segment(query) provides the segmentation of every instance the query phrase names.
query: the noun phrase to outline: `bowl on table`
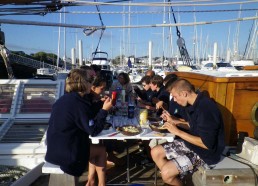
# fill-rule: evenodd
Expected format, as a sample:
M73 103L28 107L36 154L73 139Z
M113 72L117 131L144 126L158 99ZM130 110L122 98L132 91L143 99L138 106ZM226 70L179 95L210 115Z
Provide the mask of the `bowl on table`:
M149 125L152 130L157 132L164 133L168 133L168 130L163 127L164 125L160 122L151 122Z
M125 125L123 126L118 128L119 131L124 135L128 136L132 136L140 134L142 131L142 129L140 127L132 125Z

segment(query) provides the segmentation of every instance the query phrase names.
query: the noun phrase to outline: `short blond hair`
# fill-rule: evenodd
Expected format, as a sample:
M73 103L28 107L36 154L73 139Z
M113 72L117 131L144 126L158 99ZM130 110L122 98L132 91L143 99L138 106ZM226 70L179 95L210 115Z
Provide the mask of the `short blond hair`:
M174 82L173 82L170 88L171 92L173 88L175 90L178 92L185 91L192 93L190 92L195 92L195 88L188 80L184 79L178 79Z
M89 87L87 83L91 83L88 77L87 72L86 70L82 69L74 69L70 71L66 79L66 92L82 92L80 93L84 94L89 91Z

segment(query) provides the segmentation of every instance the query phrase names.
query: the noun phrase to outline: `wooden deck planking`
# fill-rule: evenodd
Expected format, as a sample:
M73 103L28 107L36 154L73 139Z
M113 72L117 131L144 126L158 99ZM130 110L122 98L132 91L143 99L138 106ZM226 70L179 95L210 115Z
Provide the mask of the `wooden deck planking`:
M127 177L127 171L126 173L127 165L127 156L126 151L120 154L116 155L117 157L121 159L125 162L124 165L120 166L116 166L107 168L107 185L126 185L141 184L146 186L150 186L155 185L155 168L154 164L151 166L147 166L141 165L141 161L145 159L144 158L141 154L141 153L138 148L138 145L132 145L129 149L130 174L130 183L128 183L126 179ZM50 175L43 175L40 177L32 184L29 186L48 186L49 176ZM79 186L83 186L86 184L87 178L87 172L85 172L79 179ZM157 186L158 185L164 185L164 184L158 172Z

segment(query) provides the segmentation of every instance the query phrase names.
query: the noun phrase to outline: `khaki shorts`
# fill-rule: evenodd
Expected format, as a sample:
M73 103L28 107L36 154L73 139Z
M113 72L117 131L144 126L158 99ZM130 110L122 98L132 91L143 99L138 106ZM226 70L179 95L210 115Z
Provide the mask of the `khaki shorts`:
M182 140L173 140L175 141L163 144L162 145L165 150L167 159L173 161L176 165L177 168L179 172L179 176L181 179L188 174L195 172L201 166L209 167L208 166L195 152L194 152L187 148Z

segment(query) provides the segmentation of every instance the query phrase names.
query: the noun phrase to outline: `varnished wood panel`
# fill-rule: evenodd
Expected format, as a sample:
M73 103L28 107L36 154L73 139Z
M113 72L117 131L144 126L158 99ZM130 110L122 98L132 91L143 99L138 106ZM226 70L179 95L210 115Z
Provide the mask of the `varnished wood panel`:
M244 131L249 133L247 134L251 137L253 137L253 135L255 127L251 120L236 120L237 131Z
M215 83L217 84L213 83L215 84L214 89L215 89L215 93L214 97L216 101L220 104L224 105L224 106L226 105L227 89L227 83Z
M234 102L234 106L232 112L236 120L241 119L247 119L251 120L251 112L253 107L258 101L258 91L240 90L235 90Z
M258 81L256 82L252 82L238 83L236 85L236 89L245 90L254 91L258 91Z

